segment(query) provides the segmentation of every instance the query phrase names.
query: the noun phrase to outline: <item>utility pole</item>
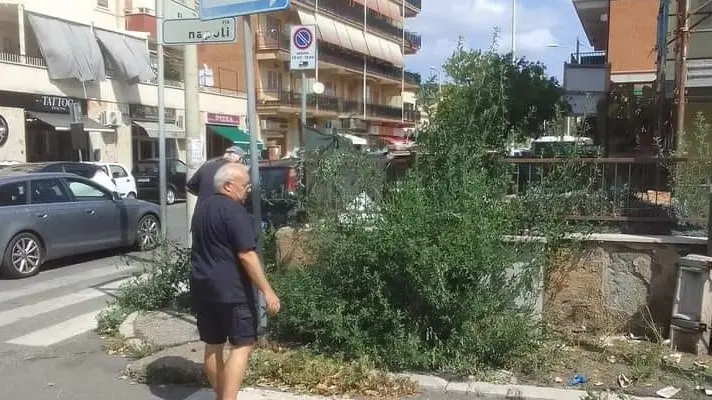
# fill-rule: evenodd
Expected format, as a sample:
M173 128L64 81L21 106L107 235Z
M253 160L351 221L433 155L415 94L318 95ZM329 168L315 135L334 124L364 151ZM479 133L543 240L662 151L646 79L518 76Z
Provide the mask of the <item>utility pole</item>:
M241 18L243 25L243 44L245 63L248 111L248 126L250 141L250 171L252 187L251 197L253 209L253 223L255 232L260 232L258 243L260 258L262 258L262 245L263 241L262 234L261 197L261 184L259 178L259 172L258 149L257 142L259 130L259 123L256 105L256 94L254 64L254 39L252 33L251 26L250 15L246 15ZM258 291L259 295L258 309L260 310L259 327L259 332L264 333L267 326L266 305L264 294Z
M675 97L676 105L675 148L679 149L682 142L685 128L684 124L686 107L685 108L686 98L687 76L687 57L689 38L689 20L688 16L689 0L677 0L677 27L676 34L677 38L676 49L676 74Z
M188 156L186 180L189 180L197 170L204 162L204 147L203 135L200 128L199 89L199 65L197 45L185 45L184 50L184 105L185 109L184 114L184 124L186 135ZM186 213L188 230L187 234L188 246L191 242L190 228L197 197L188 192L186 200Z
M303 150L305 145L304 140L304 130L306 126L307 122L307 94L308 86L306 74L307 73L303 72L301 74L302 87L301 100L301 126L299 130L299 148Z
M164 97L165 75L163 38L164 0L156 0L155 7L158 36L157 47L158 68L157 75L158 130L159 132L159 208L161 223L161 234L165 237L167 233L167 206L166 201L167 181L166 148L165 125L165 101Z
M512 58L513 62L516 62L516 0L512 0L511 26L511 46Z

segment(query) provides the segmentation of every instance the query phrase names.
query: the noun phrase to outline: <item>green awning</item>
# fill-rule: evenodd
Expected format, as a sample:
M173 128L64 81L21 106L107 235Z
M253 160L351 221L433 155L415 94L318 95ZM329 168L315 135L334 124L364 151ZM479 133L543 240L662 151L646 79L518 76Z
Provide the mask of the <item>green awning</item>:
M214 133L226 139L236 145L242 148L249 153L250 135L237 127L232 126L214 125L207 125L208 129ZM258 148L261 152L264 148L264 144L260 141L258 141Z

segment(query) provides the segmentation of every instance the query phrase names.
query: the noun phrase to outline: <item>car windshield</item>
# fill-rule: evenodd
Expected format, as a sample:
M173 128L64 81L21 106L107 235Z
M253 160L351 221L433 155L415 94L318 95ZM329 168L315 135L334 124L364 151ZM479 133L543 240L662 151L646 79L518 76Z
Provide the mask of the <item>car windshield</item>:
M158 174L158 163L147 163L143 162L145 163L138 163L134 166L133 173L137 174L150 175Z

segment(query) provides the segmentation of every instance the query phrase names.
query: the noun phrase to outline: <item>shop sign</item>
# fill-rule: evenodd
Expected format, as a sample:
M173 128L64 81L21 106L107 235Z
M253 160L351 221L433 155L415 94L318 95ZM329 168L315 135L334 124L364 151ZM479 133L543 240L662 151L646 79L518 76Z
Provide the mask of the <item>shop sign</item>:
M157 122L159 114L158 111L158 107L145 105L131 104L129 107L130 118L136 120ZM164 108L164 116L165 122L174 123L176 120L177 113L175 108Z
M225 114L219 113L207 113L207 124L224 125L232 125L236 126L240 125L241 120L240 116L236 115Z
M0 105L12 107L21 107L29 111L53 113L69 114L72 104L76 103L80 104L83 114L86 114L86 101L84 100L63 96L23 93L0 91Z

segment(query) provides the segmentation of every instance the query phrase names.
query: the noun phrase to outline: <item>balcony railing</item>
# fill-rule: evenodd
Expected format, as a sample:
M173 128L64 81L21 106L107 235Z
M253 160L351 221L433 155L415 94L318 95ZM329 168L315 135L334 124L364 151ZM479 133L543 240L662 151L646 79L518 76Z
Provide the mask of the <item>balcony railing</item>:
M259 31L255 34L256 36L255 43L257 50L275 50L290 51L290 40L289 36L281 32L269 32Z
M596 51L594 52L586 52L572 53L570 59L570 64L579 65L587 65L604 66L606 63L606 51Z
M363 58L358 56L343 53L327 45L319 47L319 60L332 64L342 66L356 70L363 70ZM401 68L388 66L375 62L367 60L366 66L367 72L377 75L396 80L402 80L403 71ZM422 80L419 74L405 71L405 80L407 84L419 85Z
M10 53L4 53L0 52L0 62L16 64L20 64L41 67L46 67L44 60L40 57L27 56L25 55Z
M421 10L422 8L422 0L406 0L406 2L418 10Z
M329 111L341 114L346 114L363 115L364 109L364 102L350 100L330 95L309 93L307 96L307 107L313 109L317 108L321 111ZM415 110L405 109L386 105L365 103L366 117L371 117L388 119L400 121L402 117L405 121L414 122L420 119L420 114ZM283 106L297 108L301 108L301 92L295 91L273 90L263 90L258 93L259 103L257 104L271 106Z
M364 16L364 5L348 0L319 0L318 5L319 9L325 9L341 17L357 23L363 26ZM379 31L391 35L394 39L401 40L403 35L403 30L401 27L394 25L384 17L372 15L371 13L367 13L366 24L369 29L374 28ZM422 41L421 36L416 33L405 30L406 39L411 35L412 40L406 40L406 46L418 50ZM316 6L316 0L301 0L310 5Z

